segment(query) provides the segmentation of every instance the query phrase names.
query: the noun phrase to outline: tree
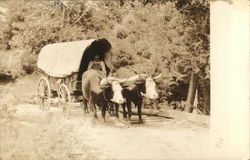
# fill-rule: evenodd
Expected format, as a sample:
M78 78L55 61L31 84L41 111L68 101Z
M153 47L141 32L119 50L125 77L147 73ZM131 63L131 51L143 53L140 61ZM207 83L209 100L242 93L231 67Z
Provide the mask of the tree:
M192 107L195 94L196 87L201 83L210 79L209 76L210 65L209 60L209 48L210 50L209 42L210 26L209 28L210 22L209 15L209 4L207 0L201 1L192 0L190 1L179 1L176 3L177 9L178 7L180 11L185 17L185 26L190 28L189 31L188 36L185 42L186 46L189 46L188 52L191 54L192 60L192 66L189 70L190 77L190 81L189 85L190 85L188 94L187 105L185 110L190 112ZM205 96L209 96L210 93L202 95ZM201 89L200 87L197 88ZM207 106L202 106L205 107Z

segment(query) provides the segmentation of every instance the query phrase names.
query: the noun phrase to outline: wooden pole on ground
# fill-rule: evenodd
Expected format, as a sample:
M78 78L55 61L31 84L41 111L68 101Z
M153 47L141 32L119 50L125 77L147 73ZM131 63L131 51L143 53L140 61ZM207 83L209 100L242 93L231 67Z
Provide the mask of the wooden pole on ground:
M195 96L197 85L197 74L196 74L193 72L192 71L190 80L189 84L188 95L186 103L185 110L187 112L192 113L193 109L193 107Z

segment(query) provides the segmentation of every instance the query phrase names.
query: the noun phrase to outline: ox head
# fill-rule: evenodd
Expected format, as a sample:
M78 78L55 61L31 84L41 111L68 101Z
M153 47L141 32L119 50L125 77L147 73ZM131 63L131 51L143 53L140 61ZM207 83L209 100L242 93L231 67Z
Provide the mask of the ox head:
M105 95L105 99L106 97L107 99L112 101L113 102L120 104L124 103L125 101L124 96L123 98L122 92L123 88L121 87L120 83L123 83L128 78L123 79L119 79L114 77L107 77L103 79L100 82L101 88L102 88Z
M156 84L154 80L160 78L162 75L162 73L154 77L151 77L146 74L138 74L131 79L130 80L130 81L134 81L134 82L136 85L140 85L140 87L139 91L141 95L150 99L158 99L158 94L156 90Z

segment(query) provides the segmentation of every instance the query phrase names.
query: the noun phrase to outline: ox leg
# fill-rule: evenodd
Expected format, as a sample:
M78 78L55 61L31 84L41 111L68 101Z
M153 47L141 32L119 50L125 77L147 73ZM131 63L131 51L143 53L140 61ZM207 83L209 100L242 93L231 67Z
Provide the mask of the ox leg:
M86 120L86 110L88 110L87 100L84 98L82 103L81 104L84 114L84 123Z
M101 110L102 112L102 116L105 124L106 121L105 116L106 112L107 104L103 105L103 106Z
M93 115L92 122L92 127L94 127L96 123L97 116L96 109L94 102L91 100L90 101L90 105L91 111Z
M119 119L119 112L118 114L119 110L119 104L115 103L115 114L118 119Z
M142 106L142 100L139 100L138 103L138 107L137 105L138 109L138 114L139 120L139 124L142 124L143 123L142 116L141 108Z
M130 121L131 120L132 112L131 105L131 101L129 101L127 102L128 116L128 120Z
M85 99L83 99L83 107L84 113L88 113L89 112L88 109L87 100Z
M132 112L131 105L131 101L129 101L127 102L128 114L128 120L130 121L131 120Z
M126 101L123 105L122 103L123 113L123 118L126 119L127 119L126 108L126 103L127 105Z
M110 112L113 117L114 114L114 106L115 104L114 103L110 103L110 107L109 105L110 109Z
M127 101L127 105L128 113L127 112L128 116L128 124L127 122L129 128L130 126L131 117L132 113L131 106L131 101Z
M109 101L106 108L108 109L106 109L110 115L111 116L113 116L113 107L114 103L110 102Z
M96 108L95 104L94 106L94 115L95 119L98 119Z

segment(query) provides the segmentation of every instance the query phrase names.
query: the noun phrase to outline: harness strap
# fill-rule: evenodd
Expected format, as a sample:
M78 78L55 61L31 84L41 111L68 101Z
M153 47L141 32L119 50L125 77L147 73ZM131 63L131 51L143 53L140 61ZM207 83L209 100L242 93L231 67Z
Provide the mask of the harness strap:
M104 99L108 102L109 102L111 101L107 99L105 95L105 91L103 91L103 95Z

